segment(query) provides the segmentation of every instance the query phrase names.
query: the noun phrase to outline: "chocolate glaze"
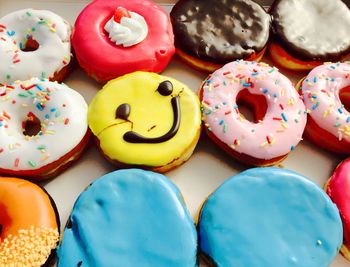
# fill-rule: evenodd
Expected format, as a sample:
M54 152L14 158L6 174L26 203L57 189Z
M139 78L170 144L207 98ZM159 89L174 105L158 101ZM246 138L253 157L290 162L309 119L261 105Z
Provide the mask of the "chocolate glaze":
M171 102L173 110L174 115L173 124L170 130L165 134L159 137L153 138L151 138L145 137L133 131L129 131L124 134L123 138L126 142L135 143L159 143L167 141L173 137L177 132L180 126L181 117L180 104L180 96L176 96L171 99Z
M192 56L208 62L223 64L238 59L246 59L255 54L260 52L266 45L269 36L270 22L270 17L260 5L250 0L180 0L174 7L171 13L171 18L175 36L175 46L182 51Z
M173 86L171 82L167 80L162 82L161 82L158 87L157 90L162 96L166 96L171 95L171 94L173 91Z
M130 114L131 108L129 104L125 103L120 105L119 105L116 111L116 118L125 119L123 120L128 120L128 118Z
M336 61L340 60L346 55L350 53L350 9L340 0L276 0L269 11L273 19L272 23L273 35L274 41L281 45L286 51L294 57L306 61Z

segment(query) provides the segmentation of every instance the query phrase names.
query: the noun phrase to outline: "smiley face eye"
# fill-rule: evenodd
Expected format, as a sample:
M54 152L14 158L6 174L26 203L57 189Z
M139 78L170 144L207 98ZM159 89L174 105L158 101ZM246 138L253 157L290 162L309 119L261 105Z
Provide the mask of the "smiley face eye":
M173 90L173 86L171 82L167 80L162 82L161 82L158 87L157 90L162 96L168 96L172 94Z
M131 108L129 104L125 103L120 105L119 105L117 109L116 110L116 114L115 118L117 119L120 118L118 119L128 120L128 118L130 114Z

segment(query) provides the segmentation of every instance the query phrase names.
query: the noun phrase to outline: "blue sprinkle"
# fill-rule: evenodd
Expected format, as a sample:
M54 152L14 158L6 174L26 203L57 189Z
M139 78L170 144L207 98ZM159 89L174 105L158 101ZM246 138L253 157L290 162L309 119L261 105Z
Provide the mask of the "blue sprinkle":
M1 123L0 121L0 127L4 126L3 125L2 121Z
M331 64L330 68L335 69L336 69L336 67L332 65Z
M10 36L14 36L15 35L15 31L7 31L7 34Z
M316 102L316 104L312 106L312 110L314 110L319 106L319 102Z
M236 105L235 104L234 109L238 109L238 105Z
M44 91L44 89L41 85L37 84L36 83L36 87L41 91Z
M295 146L292 145L291 148L292 152L295 148Z
M51 107L50 112L55 112L56 110L56 108L52 108Z
M47 113L45 116L46 119L49 119L50 117Z
M224 120L221 120L219 123L219 125L222 125L224 122Z
M268 93L268 89L264 89L263 92L264 94Z
M341 115L343 112L341 108L338 108L338 111Z
M314 81L315 84L317 81L317 76L315 76L313 81Z
M249 83L243 83L243 86L246 87L251 87L251 84Z
M259 74L260 73L256 72L254 72L250 75L255 76Z
M273 96L275 97L273 98L277 98L277 94L275 92Z
M312 98L315 99L318 97L316 95L312 95Z
M282 111L281 115L284 121L287 122L287 119L284 113Z
M22 50L23 49L23 45L21 41L19 44L20 49Z
M224 102L221 104L225 105L228 103Z
M42 105L39 103L37 103L36 107L41 111L44 109Z
M350 118L349 116L346 120L347 124L348 123L350 122Z
M334 82L335 80L335 78L331 78L331 82Z

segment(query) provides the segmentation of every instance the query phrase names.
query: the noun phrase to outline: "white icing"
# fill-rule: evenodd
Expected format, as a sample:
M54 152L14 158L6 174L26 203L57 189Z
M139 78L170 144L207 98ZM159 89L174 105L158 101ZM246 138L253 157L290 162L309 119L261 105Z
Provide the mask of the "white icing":
M114 21L113 17L107 22L104 28L109 34L110 40L118 45L122 45L124 47L129 47L137 44L143 41L147 37L148 31L148 27L146 22L144 18L140 15L136 13L129 11L131 18L126 17L122 17L119 24Z
M0 57L1 61L0 68L0 82L6 83L17 80L25 80L34 77L42 77L49 78L54 76L54 73L59 71L70 62L71 55L71 51L70 39L71 29L68 23L59 16L49 11L43 10L24 9L8 14L0 19ZM30 34L40 45L36 51L26 52L22 51L20 47L24 47L27 39Z
M77 146L86 134L88 128L87 123L87 105L83 97L77 92L64 85L54 82L44 81L34 78L24 82L18 81L8 86L0 87L0 169L21 170L35 170L59 159ZM30 111L41 121L42 129L41 134L27 138L23 133L22 123L27 120ZM27 90L21 87L31 88ZM45 106L37 106L42 103Z

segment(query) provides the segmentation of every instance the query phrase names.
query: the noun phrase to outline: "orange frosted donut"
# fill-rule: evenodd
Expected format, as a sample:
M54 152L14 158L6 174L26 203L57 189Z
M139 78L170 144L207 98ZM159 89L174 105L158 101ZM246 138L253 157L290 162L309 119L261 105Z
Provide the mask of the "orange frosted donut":
M8 178L0 177L0 266L24 266L28 267L41 266L45 264L56 247L59 239L59 220L57 211L54 202L46 192L38 186L30 182L16 178Z

